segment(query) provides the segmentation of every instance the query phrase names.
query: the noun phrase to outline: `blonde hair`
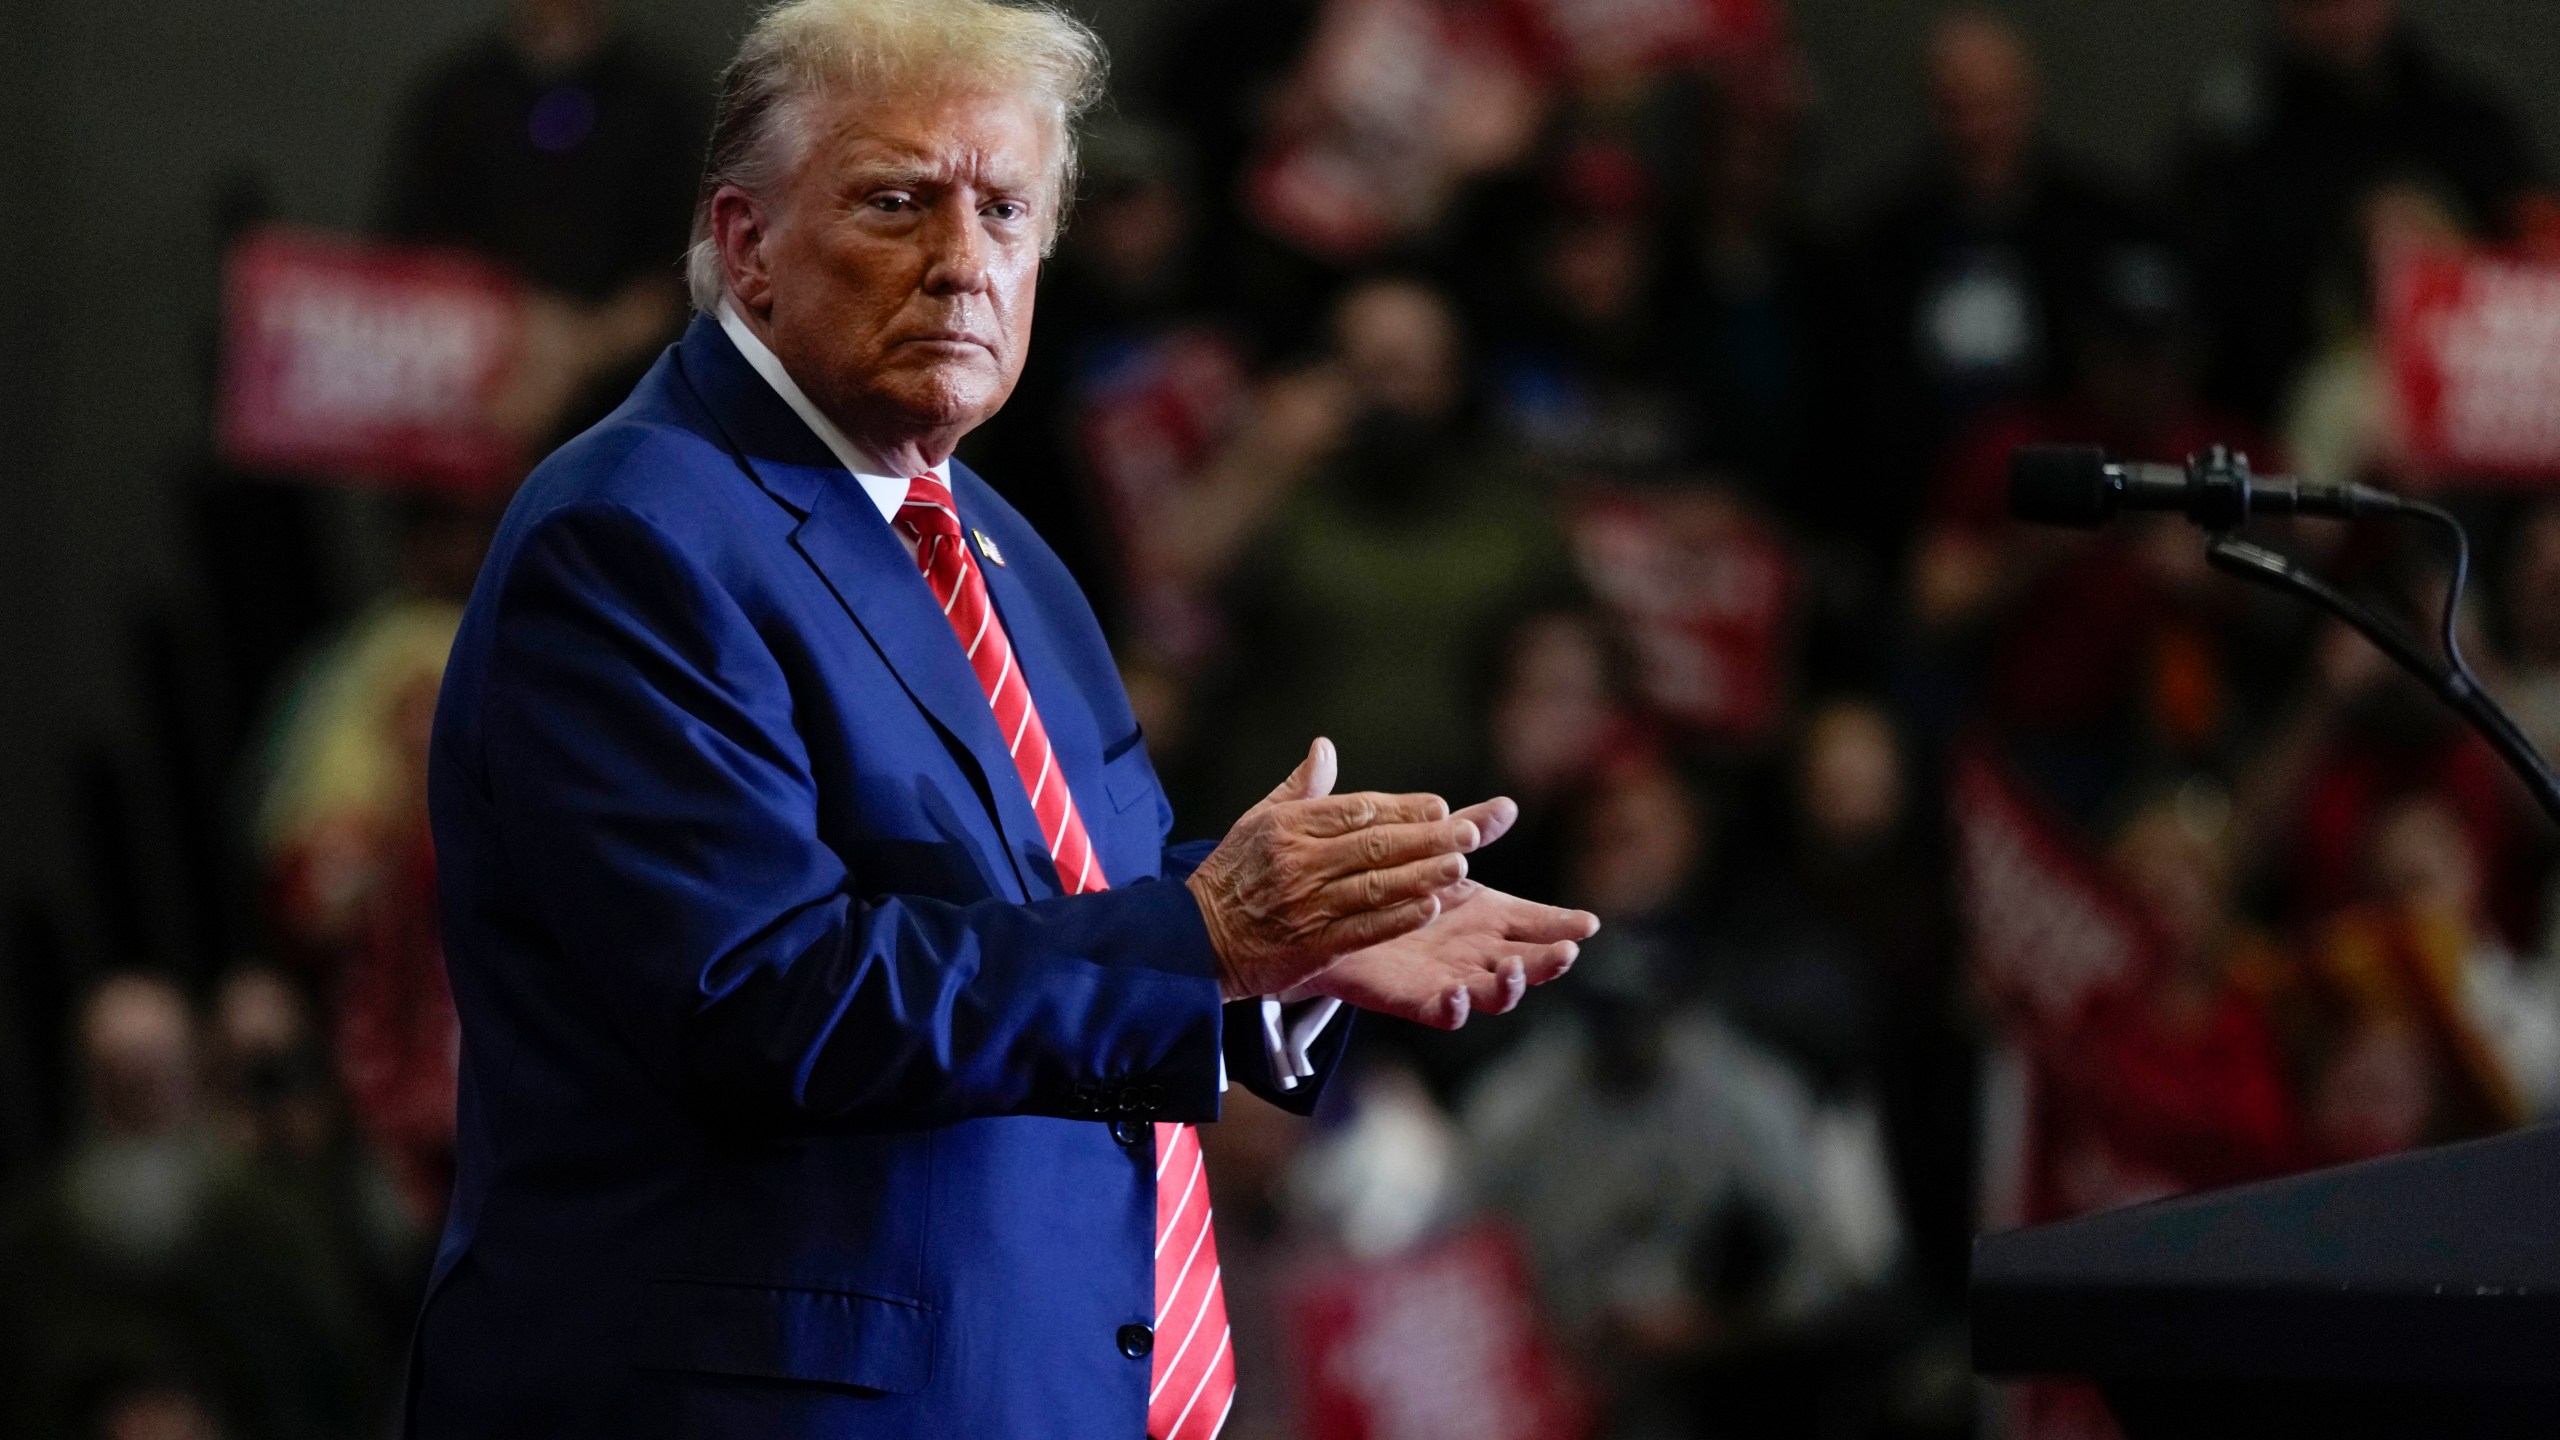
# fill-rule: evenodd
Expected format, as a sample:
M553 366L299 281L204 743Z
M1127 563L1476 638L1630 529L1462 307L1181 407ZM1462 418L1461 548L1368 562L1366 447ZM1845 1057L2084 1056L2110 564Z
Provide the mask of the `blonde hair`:
M1023 91L1053 107L1059 148L1055 174L1060 212L1072 195L1076 166L1076 123L1103 94L1107 61L1100 40L1088 26L1040 0L784 0L761 13L724 72L686 262L687 285L695 308L712 312L726 294L726 275L710 226L710 200L725 185L769 197L807 143L811 102L832 91L895 95L954 80Z
M313 665L291 697L271 742L268 776L258 803L257 826L260 849L271 856L339 822L378 824L395 815L404 801L399 788L409 764L399 755L394 717L403 700L422 689L430 700L442 678L461 617L460 607L439 601L405 601L386 606L363 619Z

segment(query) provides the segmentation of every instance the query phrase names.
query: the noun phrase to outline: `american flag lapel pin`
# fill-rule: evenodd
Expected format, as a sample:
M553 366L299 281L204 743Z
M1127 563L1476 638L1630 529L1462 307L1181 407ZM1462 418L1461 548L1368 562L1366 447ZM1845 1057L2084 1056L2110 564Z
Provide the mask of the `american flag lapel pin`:
M981 553L988 562L1000 567L1006 564L999 547L984 531L973 528L971 532Z

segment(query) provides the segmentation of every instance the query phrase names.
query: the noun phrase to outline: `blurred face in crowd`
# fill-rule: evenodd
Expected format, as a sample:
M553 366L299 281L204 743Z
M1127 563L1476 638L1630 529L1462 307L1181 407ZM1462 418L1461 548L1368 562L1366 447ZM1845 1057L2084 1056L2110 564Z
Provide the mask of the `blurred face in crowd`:
M1905 797L1898 741L1886 716L1872 705L1845 702L1822 707L1807 723L1798 778L1799 801L1809 837L1825 847L1843 851L1858 851L1889 837L1899 822Z
M1576 615L1550 615L1524 624L1514 641L1504 691L1496 701L1491 723L1495 753L1505 783L1533 797L1552 793L1591 774L1605 757L1602 752L1613 732L1617 716L1605 652L1590 620Z
M2452 809L2436 796L2419 796L2394 805L2377 823L2371 845L2371 869L2375 889L2383 899L2402 907L2470 920L2477 916L2482 889L2479 861L2470 835Z
M1583 819L1571 876L1577 900L1607 918L1634 917L1662 910L1678 901L1698 866L1705 843L1703 819L1696 800L1678 774L1659 762L1630 766L1599 782Z
M1604 327L1630 320L1643 298L1646 264L1645 233L1636 221L1618 215L1587 218L1559 228L1549 239L1544 268L1548 284L1566 314L1585 326Z
M2445 202L2419 184L2393 183L2376 187L2361 199L2356 216L2370 265L2379 269L2398 257L2455 254L2466 248L2468 236Z
M994 413L1011 393L1024 360L1041 256L1055 226L1059 137L1051 114L1033 99L947 85L910 94L863 97L829 96L810 102L807 142L775 196L755 197L732 185L714 195L711 219L738 308L819 407L884 464L917 471L945 459L959 438Z
M2226 921L2225 871L2220 850L2212 837L2175 802L2147 806L2123 829L2111 857L2114 871L2166 940L2173 958L2196 967L2211 962Z
M1162 284L1174 271L1190 225L1182 193L1164 176L1135 177L1106 188L1082 206L1072 238L1096 272L1124 295L1142 295Z
M245 1134L240 1137L254 1150L280 1150L306 1155L319 1153L331 1139L332 1116L314 1054L312 1017L300 993L276 970L254 967L236 972L223 982L212 1009L209 1046L229 1117Z
M110 979L92 995L83 1013L80 1033L92 1111L108 1130L126 1136L160 1136L180 1126L188 1117L193 1100L196 1062L194 1019L182 995L168 982L138 975Z
M1457 327L1452 311L1438 293L1418 284L1399 280L1366 283L1347 294L1335 312L1335 346L1355 392L1380 409L1418 420L1439 420L1455 409L1460 393Z
M517 0L512 18L511 31L520 49L540 66L567 66L585 58L603 37L606 21L604 0Z
M1960 13L1940 22L1930 41L1928 59L1932 107L1937 126L1960 178L1977 193L1996 194L2013 186L2020 177L2037 120L2038 94L2033 62L2021 38L2004 22L1982 13Z
M2369 71L2384 55L2398 20L2398 0L2279 0L2276 9L2280 32L2293 52L2316 65L2345 75Z

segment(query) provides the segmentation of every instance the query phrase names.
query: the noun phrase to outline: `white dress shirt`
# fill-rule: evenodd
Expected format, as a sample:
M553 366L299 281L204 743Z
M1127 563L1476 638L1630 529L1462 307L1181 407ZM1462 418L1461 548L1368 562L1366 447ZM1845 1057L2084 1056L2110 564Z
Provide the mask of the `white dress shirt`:
M747 362L814 433L869 497L912 556L919 547L915 538L894 524L913 478L893 474L853 443L804 393L775 354L745 322L732 303L723 300L717 318L722 329ZM1340 1008L1340 1001L1328 997L1286 1008L1276 997L1263 997L1259 1009L1263 1044L1272 1073L1280 1089L1292 1089L1315 1072L1307 1053ZM951 468L947 459L929 471L948 488ZM1224 1061L1221 1055L1221 1089L1225 1087Z

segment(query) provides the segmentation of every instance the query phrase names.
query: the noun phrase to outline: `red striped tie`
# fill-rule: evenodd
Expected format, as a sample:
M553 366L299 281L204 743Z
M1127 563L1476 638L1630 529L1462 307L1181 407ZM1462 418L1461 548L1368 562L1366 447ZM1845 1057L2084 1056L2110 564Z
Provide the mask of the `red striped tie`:
M1156 1318L1147 1430L1153 1440L1211 1440L1223 1425L1235 1391L1234 1366L1201 1148L1195 1130L1189 1125L1158 1124L1155 1271ZM917 563L985 690L1067 894L1095 892L1108 886L1011 647L966 543L949 488L932 476L913 478L897 522L917 540Z

